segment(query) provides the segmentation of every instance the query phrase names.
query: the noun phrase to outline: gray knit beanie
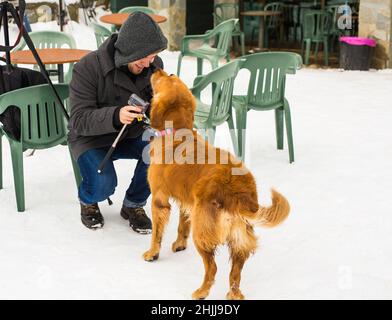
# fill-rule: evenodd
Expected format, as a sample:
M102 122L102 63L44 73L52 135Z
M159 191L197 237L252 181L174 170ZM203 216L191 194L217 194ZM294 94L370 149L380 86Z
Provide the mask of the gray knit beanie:
M120 29L117 40L114 45L116 49L114 56L115 64L117 68L130 62L144 58L149 55L163 50L167 48L167 40L157 23L148 15L142 12L133 12L127 19Z

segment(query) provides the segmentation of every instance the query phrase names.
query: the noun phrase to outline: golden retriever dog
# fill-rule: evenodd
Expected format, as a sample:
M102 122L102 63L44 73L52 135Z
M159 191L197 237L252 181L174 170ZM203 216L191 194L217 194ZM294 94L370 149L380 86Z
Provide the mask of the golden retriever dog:
M162 134L158 134L152 141L150 147L151 162L148 173L148 179L152 194L152 232L151 247L143 256L146 261L158 260L164 228L169 219L171 206L168 199L174 199L180 205L180 214L177 239L171 247L174 252L184 250L187 246L187 241L190 231L197 250L203 259L205 274L202 286L191 295L195 299L203 299L207 297L214 280L217 269L214 254L219 245L227 244L232 262L232 268L230 274L230 288L226 298L231 299L243 299L244 297L240 289L241 272L245 262L257 247L257 239L254 233L254 226L265 226L272 227L278 225L288 216L290 209L288 201L279 193L272 189L272 205L267 207L259 206L255 180L251 173L244 167L242 162L228 152L208 144L193 128L196 103L192 94L185 84L175 75L168 76L162 69L153 74L151 81L154 93L150 115L151 127L160 132L165 131L165 122L170 121L172 129Z

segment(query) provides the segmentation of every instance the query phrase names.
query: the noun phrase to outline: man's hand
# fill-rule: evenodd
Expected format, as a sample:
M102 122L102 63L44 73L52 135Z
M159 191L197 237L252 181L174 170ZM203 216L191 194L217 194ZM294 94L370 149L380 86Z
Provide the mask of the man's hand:
M136 118L141 115L140 112L142 111L140 107L134 106L126 105L128 106L125 106L120 109L119 118L121 123L124 124L131 124L135 118Z

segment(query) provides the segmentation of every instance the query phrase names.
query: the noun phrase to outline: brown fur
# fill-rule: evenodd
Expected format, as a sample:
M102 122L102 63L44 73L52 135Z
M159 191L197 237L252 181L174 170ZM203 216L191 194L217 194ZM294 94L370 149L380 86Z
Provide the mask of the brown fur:
M214 281L217 268L214 259L214 254L218 245L227 244L229 248L232 262L232 269L230 275L230 289L227 295L227 299L243 299L244 297L239 288L242 268L248 257L257 249L257 239L253 230L254 226L262 225L270 227L276 226L286 218L290 209L287 200L276 191L272 189L272 205L268 208L259 206L254 177L248 171L243 175L232 175L232 169L240 168L244 165L229 153L205 142L202 137L192 130L195 110L195 99L184 83L177 76L168 76L163 70L158 70L152 77L154 96L152 103L151 124L154 129L163 130L166 121L172 121L174 130L189 129L189 133L180 141L175 141L172 134L168 136L155 138L151 144L151 163L148 173L148 179L152 193L152 216L153 224L151 248L144 254L144 259L148 261L156 260L159 255L164 228L168 221L170 213L169 199L173 198L181 204L177 239L171 247L174 252L186 249L190 230L197 250L202 257L205 269L204 280L200 288L193 293L193 298L200 299L206 298ZM170 163L176 151L187 158L188 164ZM214 155L217 159L216 164L209 164L206 155ZM202 150L203 152L189 152L184 146L188 146L193 143L194 150ZM220 164L219 159L228 158L227 164Z

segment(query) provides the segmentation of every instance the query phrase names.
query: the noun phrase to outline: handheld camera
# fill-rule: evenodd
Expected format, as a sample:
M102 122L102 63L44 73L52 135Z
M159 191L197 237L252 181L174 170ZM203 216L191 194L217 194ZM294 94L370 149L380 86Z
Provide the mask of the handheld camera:
M134 105L139 107L143 110L140 112L140 116L137 117L137 121L143 121L143 117L144 117L147 110L150 105L150 104L142 99L136 94L132 94L129 99L128 102L129 105Z

